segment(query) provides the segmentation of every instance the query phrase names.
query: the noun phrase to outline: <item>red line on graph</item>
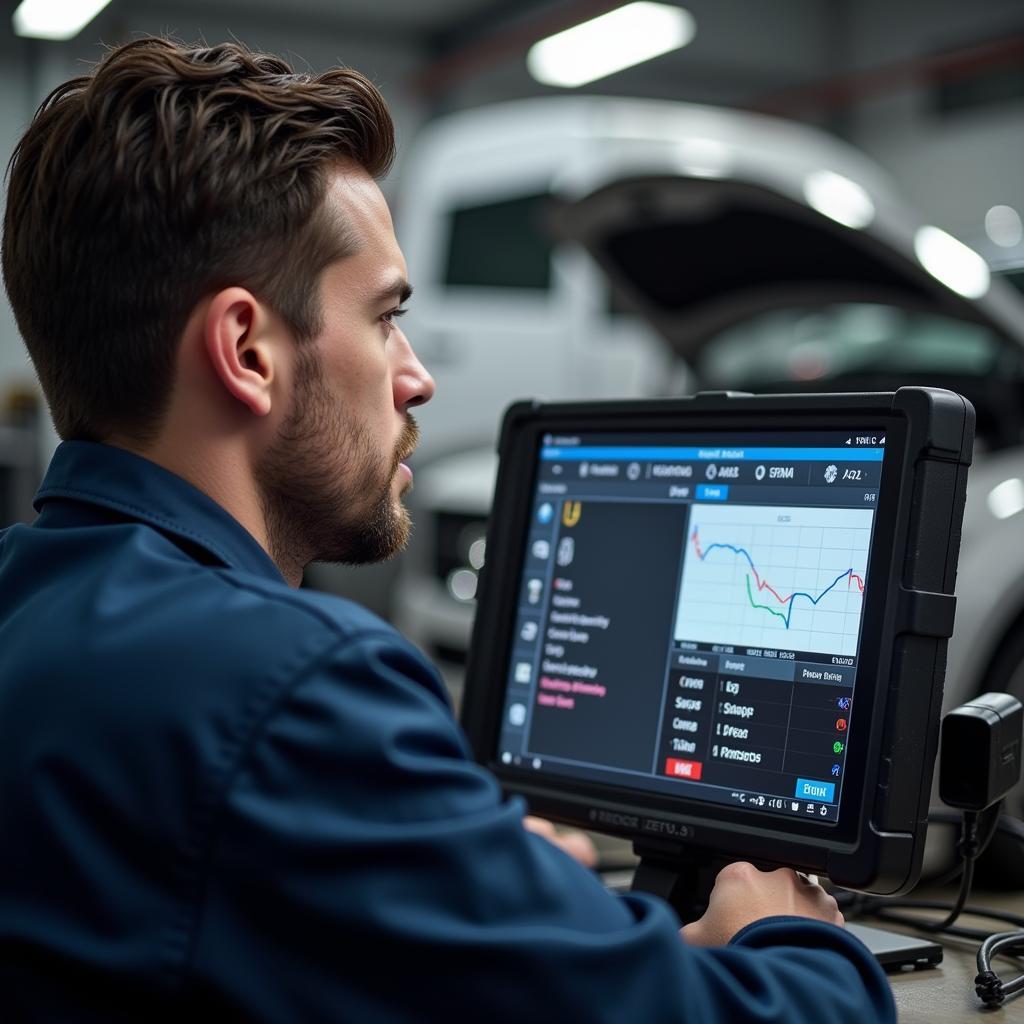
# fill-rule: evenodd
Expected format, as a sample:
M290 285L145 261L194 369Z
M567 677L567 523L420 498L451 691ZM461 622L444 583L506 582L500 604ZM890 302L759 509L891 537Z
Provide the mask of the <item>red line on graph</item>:
M759 592L768 591L776 598L779 603L785 605L792 600L793 594L783 597L766 581L761 580L757 570L751 561L750 566ZM697 528L695 528L691 538L697 555L700 559L704 560L704 553L700 545ZM864 592L864 580L850 569L849 580L856 581L860 592Z
M786 597L782 597L767 581L763 581L760 577L756 569L752 564L750 569L753 573L756 585L759 592L767 590L775 597L780 604L787 604L792 598L792 594ZM697 555L702 561L704 558L704 554L700 546L697 529L695 528L692 535L692 539Z

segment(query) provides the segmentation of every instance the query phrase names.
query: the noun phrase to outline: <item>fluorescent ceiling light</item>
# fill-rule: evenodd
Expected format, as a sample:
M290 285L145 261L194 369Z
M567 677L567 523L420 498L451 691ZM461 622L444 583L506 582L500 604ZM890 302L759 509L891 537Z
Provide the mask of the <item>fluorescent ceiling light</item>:
M807 175L804 184L804 196L809 205L823 215L847 227L858 229L866 228L875 217L875 206L866 190L859 184L840 174L827 170L817 170Z
M109 4L110 0L23 0L12 16L13 31L19 36L54 40L66 40L75 36L104 8Z
M527 54L528 69L535 79L545 84L571 88L580 86L687 45L696 34L695 21L689 12L677 6L643 0L626 5L537 42Z
M952 290L969 299L981 298L988 290L991 277L990 270L984 259L973 250L946 232L934 226L924 226L917 231L914 241L915 254L923 267L934 277Z
M1024 481L1018 478L1008 478L993 488L988 495L987 502L990 511L997 519L1005 519L1024 510Z
M1014 208L1006 205L996 205L987 211L984 221L986 233L993 243L1002 247L1012 248L1019 244L1024 236L1024 226L1018 213Z

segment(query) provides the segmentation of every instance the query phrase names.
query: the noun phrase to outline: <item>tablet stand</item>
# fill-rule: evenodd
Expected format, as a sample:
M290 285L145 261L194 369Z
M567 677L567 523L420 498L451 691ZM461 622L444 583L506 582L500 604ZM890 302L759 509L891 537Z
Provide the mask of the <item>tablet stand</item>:
M684 925L696 920L705 912L718 871L736 858L727 858L706 851L692 850L678 856L668 856L664 850L634 842L634 851L640 858L631 886L632 890L646 892L660 897L672 906Z

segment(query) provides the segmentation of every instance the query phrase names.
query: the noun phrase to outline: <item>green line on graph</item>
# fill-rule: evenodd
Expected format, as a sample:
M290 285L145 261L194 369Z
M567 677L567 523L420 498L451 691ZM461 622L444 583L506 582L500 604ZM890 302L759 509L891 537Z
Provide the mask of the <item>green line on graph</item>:
M748 598L752 607L764 610L780 618L785 622L787 618L785 614L779 612L766 605L755 603L751 589L750 575L746 575L746 585Z

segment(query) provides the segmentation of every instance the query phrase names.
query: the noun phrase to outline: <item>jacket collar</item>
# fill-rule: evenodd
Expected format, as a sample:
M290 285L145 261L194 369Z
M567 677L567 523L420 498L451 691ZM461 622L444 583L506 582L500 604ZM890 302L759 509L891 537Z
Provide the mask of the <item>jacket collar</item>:
M129 519L148 524L165 534L182 539L190 546L200 548L223 566L244 570L281 582L281 572L257 541L225 509L187 481L147 459L106 444L70 440L58 446L33 504L41 514L37 526L57 525L56 518L67 523L67 515L52 516L50 507L57 503L66 511L69 502L77 506L73 519L88 520L88 506L111 510Z

